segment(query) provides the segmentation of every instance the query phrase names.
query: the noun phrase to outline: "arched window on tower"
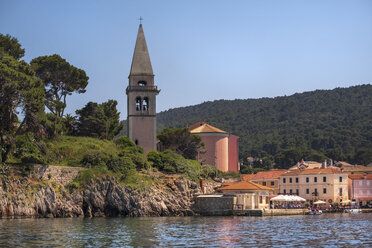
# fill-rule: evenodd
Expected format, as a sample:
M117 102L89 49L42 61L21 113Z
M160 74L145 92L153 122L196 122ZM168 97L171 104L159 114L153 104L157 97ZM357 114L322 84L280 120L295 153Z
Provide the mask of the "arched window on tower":
M142 103L142 109L145 111L149 110L148 109L148 104L149 102L148 97L145 97Z
M141 97L137 97L136 100L136 111L141 111Z
M138 86L146 86L147 84L147 82L143 80L142 80L138 82Z

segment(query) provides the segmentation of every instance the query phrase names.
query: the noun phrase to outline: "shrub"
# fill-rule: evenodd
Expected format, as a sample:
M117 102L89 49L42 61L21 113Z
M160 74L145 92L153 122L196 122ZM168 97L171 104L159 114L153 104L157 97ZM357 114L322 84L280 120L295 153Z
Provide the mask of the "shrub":
M71 189L83 186L87 184L90 180L95 179L103 175L109 174L112 175L105 166L101 166L103 167L97 167L84 170L80 171L77 176L69 185L70 185L69 188Z
M123 136L119 137L119 138L115 140L115 142L120 148L124 149L128 147L136 147L135 143L129 139L130 138L126 136Z
M110 156L103 152L99 151L94 151L90 152L85 155L84 156L80 162L83 166L87 168L91 168L99 166L99 167L106 166L106 163L110 160Z
M145 155L140 152L141 150L138 149L138 147L128 147L124 149L119 153L119 157L125 157L130 158L135 165L137 170L146 169L150 168L149 167L149 164Z
M218 176L224 178L240 178L240 174L236 172L232 171L224 172L218 170Z
M217 176L218 172L218 171L215 166L211 165L206 165L201 167L201 176L204 178L215 178Z
M112 158L108 161L107 162L107 168L112 171L116 173L124 174L125 175L129 173L129 171L134 170L136 169L136 165L133 162L131 158L127 157L115 157L117 158Z
M197 161L193 160L186 159L181 155L171 150L167 150L163 152L152 151L148 153L148 160L152 165L156 169L166 172L171 173L182 173L186 177L192 180L198 180L201 174L201 169L200 165Z
M33 154L29 153L27 154L23 154L20 159L22 163L27 163L42 164L46 164L46 163L45 159L40 155L42 154Z

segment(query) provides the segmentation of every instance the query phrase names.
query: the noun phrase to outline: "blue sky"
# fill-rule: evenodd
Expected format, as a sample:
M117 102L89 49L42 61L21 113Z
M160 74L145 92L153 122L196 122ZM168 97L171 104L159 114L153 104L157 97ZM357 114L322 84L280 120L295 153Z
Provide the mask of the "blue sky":
M190 0L186 1L120 1L88 0L84 1L0 0L0 33L9 34L17 38L26 50L24 60L29 61L37 56L59 54L73 65L86 71L90 78L86 94L69 96L67 112L74 114L75 110L81 108L89 101L102 102L112 98L118 101L122 119L126 119L126 98L125 91L139 23L139 16L144 17L143 26L155 75L155 81L161 91L157 99L157 112L172 108L197 104L218 99L241 99L279 96L318 89L330 89L368 83L372 83L372 1L300 1L267 1L263 0L245 1Z

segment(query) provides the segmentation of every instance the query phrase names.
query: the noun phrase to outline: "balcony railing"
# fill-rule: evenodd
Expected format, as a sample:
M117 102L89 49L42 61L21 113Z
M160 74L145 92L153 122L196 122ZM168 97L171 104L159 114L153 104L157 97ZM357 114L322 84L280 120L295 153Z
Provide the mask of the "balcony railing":
M156 87L158 86L128 86L126 89L127 93L129 91L157 91L159 92L158 88Z

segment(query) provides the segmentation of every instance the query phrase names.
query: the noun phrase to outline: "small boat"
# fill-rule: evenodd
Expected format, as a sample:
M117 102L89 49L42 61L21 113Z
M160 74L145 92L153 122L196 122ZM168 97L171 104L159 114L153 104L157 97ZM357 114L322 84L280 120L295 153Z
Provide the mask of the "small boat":
M355 208L353 209L346 209L345 208L344 213L351 213L352 214L357 213L361 213L362 212L361 209Z
M322 210L316 209L312 209L308 211L307 214L308 215L321 215L322 214Z
M356 213L360 213L362 212L359 205L352 205L344 209L344 213L354 213L352 214Z

